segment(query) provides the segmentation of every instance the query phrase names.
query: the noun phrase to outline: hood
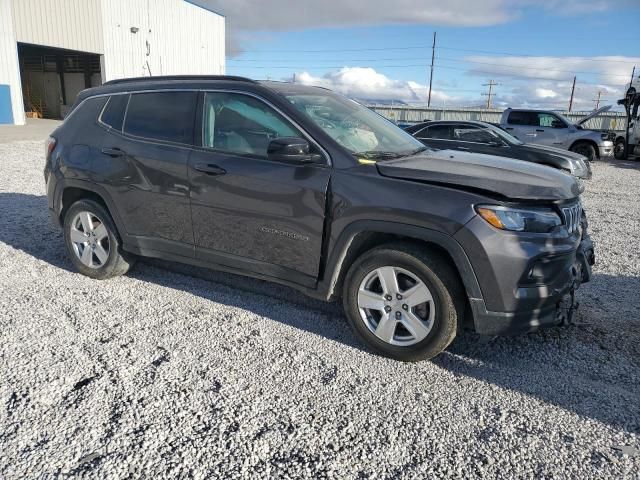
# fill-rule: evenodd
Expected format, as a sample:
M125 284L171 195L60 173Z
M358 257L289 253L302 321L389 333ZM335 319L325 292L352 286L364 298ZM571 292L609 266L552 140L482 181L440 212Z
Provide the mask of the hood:
M582 125L588 121L589 120L599 115L599 114L610 110L612 107L611 105L607 105L595 110L588 115L578 120L575 124L578 125Z
M555 169L529 162L495 156L446 150L439 150L394 160L383 161L376 164L379 172L383 176L485 191L515 200L544 200L551 201L573 199L581 193L582 189L572 176Z

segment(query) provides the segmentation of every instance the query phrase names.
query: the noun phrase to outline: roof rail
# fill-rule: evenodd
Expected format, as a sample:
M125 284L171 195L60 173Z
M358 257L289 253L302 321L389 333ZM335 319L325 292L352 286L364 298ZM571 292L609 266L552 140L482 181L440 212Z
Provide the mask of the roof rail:
M198 81L215 80L238 81L257 83L256 81L248 78L238 76L216 75L170 75L168 76L133 77L117 79L106 82L102 85L114 85L126 83L151 82L152 81L172 81L189 80Z

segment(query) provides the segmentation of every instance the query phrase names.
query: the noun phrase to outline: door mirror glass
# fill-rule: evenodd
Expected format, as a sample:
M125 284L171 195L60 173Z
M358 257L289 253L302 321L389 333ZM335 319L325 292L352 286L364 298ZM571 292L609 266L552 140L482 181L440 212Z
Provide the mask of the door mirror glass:
M311 153L309 143L304 139L297 137L281 137L271 141L268 146L267 153L268 160L281 162L302 164L305 163L318 163L322 162L322 155Z
M553 120L551 124L552 128L564 128L567 126L561 121L556 119L554 120Z

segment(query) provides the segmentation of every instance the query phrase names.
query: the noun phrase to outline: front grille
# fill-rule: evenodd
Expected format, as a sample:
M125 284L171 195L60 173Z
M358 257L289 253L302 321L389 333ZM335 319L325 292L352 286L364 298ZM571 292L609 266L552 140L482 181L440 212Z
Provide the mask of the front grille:
M561 209L563 217L563 221L566 226L568 230L571 234L578 230L580 226L581 222L582 208L579 202L578 203L565 207Z

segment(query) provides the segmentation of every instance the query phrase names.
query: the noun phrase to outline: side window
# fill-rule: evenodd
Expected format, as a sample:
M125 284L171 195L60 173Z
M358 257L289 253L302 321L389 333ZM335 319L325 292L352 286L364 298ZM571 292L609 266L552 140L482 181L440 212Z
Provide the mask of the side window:
M217 92L205 93L203 119L203 146L232 153L253 155L266 158L268 145L274 139L281 137L301 137L301 133L297 130L282 116L267 105L255 98L241 94Z
M123 95L114 95L110 97L100 117L100 121L106 125L118 131L122 130L126 107L129 99L129 95Z
M462 141L480 143L485 143L489 144L496 141L495 136L491 134L488 130L476 128L472 126L463 125L459 125L454 128L453 135L454 139Z
M510 111L507 122L514 125L525 125L530 126L534 125L537 126L537 118L535 118L535 114L532 115L528 112L524 111Z
M132 94L129 103L124 124L124 132L133 135L146 138L185 144L192 144L193 138L193 128L195 117L195 110L197 98L197 92L177 92L165 92Z
M452 140L451 127L448 125L433 125L421 131L417 136L418 138L429 139L437 139Z
M564 126L564 122L562 122L559 118L554 115L546 113L537 113L537 124L536 126L552 128L561 128L560 125Z

